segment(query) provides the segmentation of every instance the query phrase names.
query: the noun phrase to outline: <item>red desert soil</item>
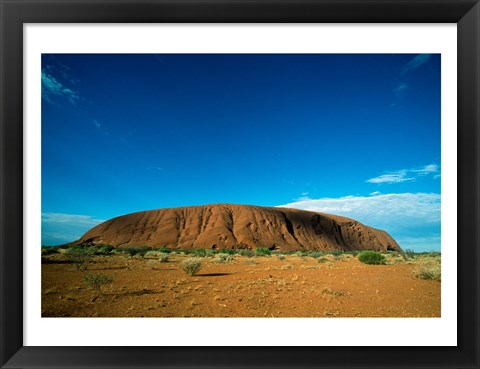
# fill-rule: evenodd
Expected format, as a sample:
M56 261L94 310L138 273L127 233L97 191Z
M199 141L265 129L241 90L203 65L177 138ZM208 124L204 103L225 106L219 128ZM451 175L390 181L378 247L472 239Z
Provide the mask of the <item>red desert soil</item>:
M203 268L194 276L189 276L180 269L179 262L188 256L180 254L171 254L168 262L161 263L158 259L145 259L121 255L97 256L90 261L86 270L78 270L74 264L65 263L63 254L45 256L47 263L42 264L42 317L49 317L439 317L441 313L440 297L441 283L437 281L416 279L412 272L414 265L402 262L392 265L364 265L351 255L344 255L336 259L328 255L328 261L320 262L313 258L290 255L281 260L275 256L250 258L236 255L233 260L225 263L217 263L213 257L202 258ZM113 283L104 287L102 295L89 288L83 282L85 273L100 273L112 275L114 279Z
M212 249L268 248L281 251L306 250L354 250L401 251L400 247L388 233L365 225L355 220L339 216L296 209L224 204L170 208L138 212L116 217L104 222L93 228L72 244L111 245L115 247L136 246L163 247L185 249L197 248Z

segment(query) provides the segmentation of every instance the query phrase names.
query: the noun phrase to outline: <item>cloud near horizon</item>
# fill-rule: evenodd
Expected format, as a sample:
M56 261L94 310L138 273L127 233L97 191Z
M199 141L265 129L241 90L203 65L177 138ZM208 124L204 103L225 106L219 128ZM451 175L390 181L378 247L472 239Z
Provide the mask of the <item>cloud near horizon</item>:
M57 245L74 241L80 238L88 230L105 221L91 216L70 214L44 212L41 217L42 227L42 245L49 245L47 246Z
M278 206L334 214L352 218L366 225L387 231L398 242L403 249L411 248L417 251L440 251L440 243L441 201L440 194L430 193L393 193L389 194L373 194L369 196L346 196L338 198L304 199Z
M416 181L416 178L432 174L434 175L434 178L438 178L439 170L439 166L435 164L431 164L420 168L414 169L404 169L387 173L370 179L366 180L366 182L371 183L375 183L379 184L384 183L390 184L397 183L412 181Z

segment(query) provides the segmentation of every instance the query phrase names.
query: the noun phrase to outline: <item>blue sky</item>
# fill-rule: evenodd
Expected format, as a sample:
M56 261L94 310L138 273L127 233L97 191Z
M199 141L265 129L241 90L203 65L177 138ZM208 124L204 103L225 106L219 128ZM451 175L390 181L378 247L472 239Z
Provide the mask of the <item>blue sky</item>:
M440 55L420 54L302 54L263 55L237 54L147 54L143 55L43 54L42 60L42 244L51 245L72 241L103 220L140 210L215 203L253 204L267 206L286 206L349 216L371 226L386 230L404 247L420 251L440 250Z

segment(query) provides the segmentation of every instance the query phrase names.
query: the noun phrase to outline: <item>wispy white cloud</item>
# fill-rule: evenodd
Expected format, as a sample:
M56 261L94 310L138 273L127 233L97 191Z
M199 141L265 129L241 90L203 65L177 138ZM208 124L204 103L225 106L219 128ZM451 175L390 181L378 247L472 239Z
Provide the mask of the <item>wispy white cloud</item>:
M163 167L157 166L150 166L152 167L147 167L147 170L160 171L164 171L165 169Z
M427 165L422 168L418 169L413 169L410 171L419 175L423 175L434 174L439 172L439 166L435 164L429 164L431 165Z
M396 108L400 100L402 100L407 94L410 88L409 84L404 80L408 79L406 75L414 71L420 67L425 64L430 60L431 56L430 54L420 54L415 56L406 63L403 67L400 73L400 82L397 82L396 86L393 90L395 101L389 105L393 108Z
M48 73L44 68L41 75L42 89L42 98L51 103L53 103L52 96L64 97L70 101L70 102L74 103L80 99L78 92L71 89L65 86L60 82L52 75Z
M57 213L46 212L41 215L42 229L42 244L47 245L56 245L74 241L78 239L86 232L93 227L105 221L91 216L71 214Z
M96 128L99 129L101 128L101 124L96 120L93 120L93 122Z
M376 177L365 180L369 183L384 184L382 183L391 184L400 183L404 182L415 181L417 177L419 177L434 174L439 174L439 166L436 164L430 164L423 167L411 169L404 169L396 171L386 173ZM436 176L433 177L436 178Z
M393 91L395 95L395 97L399 98L399 97L403 96L403 94L407 91L409 87L408 84L404 83L400 83Z
M369 196L347 196L336 198L304 199L279 206L346 216L352 218L372 227L385 230L394 237L402 248L412 248L416 250L440 250L440 241L441 199L440 194L430 193L393 193L389 194L377 194ZM407 239L408 243L403 244Z
M430 54L419 54L412 58L403 68L402 73L405 74L418 68L426 63L430 60L431 56Z
M415 178L407 176L407 171L405 170L395 172L381 175L380 176L368 179L366 182L373 183L387 183L391 184L394 183L398 183L410 181L414 181L416 179Z

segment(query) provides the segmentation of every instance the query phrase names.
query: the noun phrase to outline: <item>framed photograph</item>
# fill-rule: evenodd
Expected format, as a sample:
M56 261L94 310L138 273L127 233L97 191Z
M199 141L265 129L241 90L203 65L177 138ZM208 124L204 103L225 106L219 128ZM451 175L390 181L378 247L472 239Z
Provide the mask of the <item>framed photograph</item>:
M477 1L383 1L240 2L98 1L19 2L2 0L1 72L1 340L0 363L2 368L105 367L305 367L478 368L478 292L479 36L480 6Z

